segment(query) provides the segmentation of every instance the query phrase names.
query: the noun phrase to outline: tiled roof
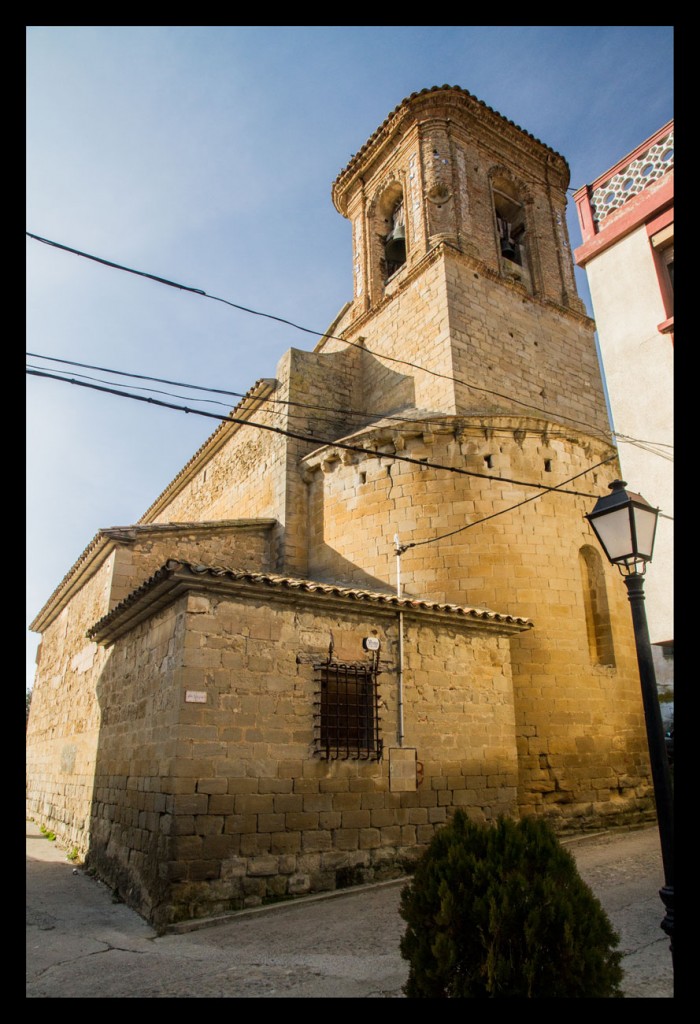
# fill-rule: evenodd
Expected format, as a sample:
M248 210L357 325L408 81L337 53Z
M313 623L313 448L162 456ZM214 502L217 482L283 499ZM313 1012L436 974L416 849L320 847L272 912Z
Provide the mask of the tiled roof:
M357 163L373 142L387 126L392 118L419 96L423 96L434 92L451 91L460 94L487 111L514 127L523 134L556 155L564 159L561 155L511 120L499 113L462 87L446 85L434 86L417 91L404 98L391 112L365 143L357 153L353 155L349 163L339 173L334 182L334 187L346 173Z
M139 523L147 523L149 517L174 487L186 477L188 473L195 465L201 456L224 431L231 428L232 420L242 417L253 400L260 398L266 398L270 392L274 390L277 383L275 379L260 378L245 394L241 400L230 413L228 418L223 418L220 424L193 455L139 519Z
M189 584L197 580L213 583L231 583L298 593L343 599L397 610L429 612L476 620L486 623L528 629L534 624L527 618L497 613L488 609L461 606L456 604L434 602L334 584L270 573L261 573L243 569L198 564L177 560L170 560L88 631L87 636L99 642L116 637L153 613L153 605L162 606L189 588Z

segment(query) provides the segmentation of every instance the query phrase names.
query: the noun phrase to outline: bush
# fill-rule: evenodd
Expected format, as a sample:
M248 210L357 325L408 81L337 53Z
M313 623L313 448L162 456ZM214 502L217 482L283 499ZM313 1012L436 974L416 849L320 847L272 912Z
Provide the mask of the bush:
M561 846L550 826L543 819L527 818L517 822L501 818L493 825L477 825L458 809L450 823L438 831L417 866L411 882L401 891L400 913L408 925L400 944L401 954L410 964L409 978L403 990L407 997L436 998L507 997L621 997L621 953L614 951L620 941L600 903L580 877L573 857Z

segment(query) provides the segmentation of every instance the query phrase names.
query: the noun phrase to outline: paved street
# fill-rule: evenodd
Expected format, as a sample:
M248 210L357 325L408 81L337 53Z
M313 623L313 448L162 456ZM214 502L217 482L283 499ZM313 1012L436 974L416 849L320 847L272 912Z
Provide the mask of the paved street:
M133 911L113 899L109 889L70 864L64 852L42 835L36 823L26 822L27 877L27 998L401 998L409 967L399 954L399 940L406 926L397 912L402 881L295 901L233 915L217 923L159 936ZM673 998L673 976L668 941L659 926L664 912L658 892L664 882L656 827L629 832L607 833L567 843L583 876L603 904L620 936L625 976L623 985L626 998Z

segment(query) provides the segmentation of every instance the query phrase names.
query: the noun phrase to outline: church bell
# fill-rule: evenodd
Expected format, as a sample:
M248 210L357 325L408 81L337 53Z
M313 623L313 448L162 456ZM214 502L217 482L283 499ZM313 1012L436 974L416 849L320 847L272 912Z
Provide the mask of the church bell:
M385 244L385 257L388 263L401 263L405 261L406 255L406 242L405 223L396 223L386 237Z
M514 261L515 259L516 253L514 245L511 240L504 240L501 244L501 252L504 258Z

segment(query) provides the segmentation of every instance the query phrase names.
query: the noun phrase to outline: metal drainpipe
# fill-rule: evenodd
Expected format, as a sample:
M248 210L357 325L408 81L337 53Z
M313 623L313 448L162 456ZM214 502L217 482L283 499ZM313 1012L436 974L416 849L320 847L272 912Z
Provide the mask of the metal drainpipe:
M398 738L399 749L403 746L404 732L403 683L403 612L399 609L398 616ZM401 599L401 565L400 561L402 550L399 540L398 533L394 537L396 556L397 598Z
M399 655L398 678L398 699L399 721L398 744L400 748L403 746L404 733L403 706L403 612L399 611L398 621L399 623Z

